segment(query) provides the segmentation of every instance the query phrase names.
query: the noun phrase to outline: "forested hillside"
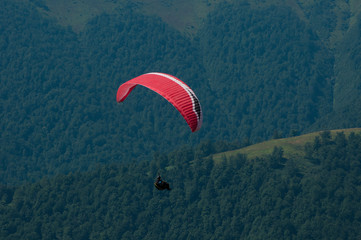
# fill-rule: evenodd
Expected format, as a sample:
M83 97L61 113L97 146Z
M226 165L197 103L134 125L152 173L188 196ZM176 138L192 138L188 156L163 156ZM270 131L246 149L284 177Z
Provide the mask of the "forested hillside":
M152 161L135 164L119 164L100 167L88 173L74 173L53 178L45 178L38 182L14 188L1 187L0 220L0 239L7 239L361 239L361 210L360 206L361 190L361 135L352 133L347 137L342 132L332 138L330 132L323 132L304 148L304 158L298 160L284 158L282 148L276 147L271 154L265 157L249 160L245 155L241 155L215 162L206 156L222 149L222 144L207 143L195 148L184 147L169 154L155 154ZM153 185L153 179L158 170L171 185L172 191L157 191Z
M75 8L71 10L50 0L2 0L0 4L0 123L0 182L11 185L38 180L44 176L92 169L97 164L149 161L155 152L170 152L184 145L198 145L202 142L215 141L229 141L240 147L242 143L257 142L271 138L275 131L281 136L321 129L359 127L361 70L360 53L361 13L359 1L324 0L311 3L307 1L193 1L194 9L199 9L200 15L184 14L187 9L166 1L154 1L158 11L146 11L150 1L71 1ZM144 73L155 71L169 73L185 81L199 96L204 112L204 126L199 132L192 134L178 112L161 97L140 87L122 104L116 104L115 97L118 86L125 81ZM175 15L163 14L168 10Z

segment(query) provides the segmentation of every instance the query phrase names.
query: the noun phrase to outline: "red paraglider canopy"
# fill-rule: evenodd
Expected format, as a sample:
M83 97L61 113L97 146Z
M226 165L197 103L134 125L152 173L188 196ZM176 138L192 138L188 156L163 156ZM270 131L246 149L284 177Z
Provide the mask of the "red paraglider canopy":
M134 88L138 85L141 85L150 89L156 92L162 96L170 102L181 114L193 132L199 130L202 124L202 112L199 100L194 93L184 82L177 78L169 74L153 72L154 73L150 73L144 74L128 81L121 85L118 90L116 98L117 102L123 102Z

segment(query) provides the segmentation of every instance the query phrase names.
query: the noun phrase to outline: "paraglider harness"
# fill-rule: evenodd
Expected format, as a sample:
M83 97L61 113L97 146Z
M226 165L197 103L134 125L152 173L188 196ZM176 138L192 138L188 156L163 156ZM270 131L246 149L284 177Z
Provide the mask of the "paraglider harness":
M162 180L161 176L159 174L155 182L154 183L155 187L159 190L163 190L168 189L166 190L171 190L169 186L169 183L165 182L167 181Z

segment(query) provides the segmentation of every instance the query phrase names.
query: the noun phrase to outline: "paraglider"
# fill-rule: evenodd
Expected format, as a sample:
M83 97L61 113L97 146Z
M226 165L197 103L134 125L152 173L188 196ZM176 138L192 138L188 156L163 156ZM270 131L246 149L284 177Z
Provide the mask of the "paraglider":
M117 102L123 102L134 88L138 85L140 85L152 90L162 96L167 100L178 110L185 120L191 129L192 132L199 130L202 124L203 116L201 106L199 100L196 96L192 89L179 79L171 75L163 73L153 72L141 75L126 82L121 85L118 89L116 98Z

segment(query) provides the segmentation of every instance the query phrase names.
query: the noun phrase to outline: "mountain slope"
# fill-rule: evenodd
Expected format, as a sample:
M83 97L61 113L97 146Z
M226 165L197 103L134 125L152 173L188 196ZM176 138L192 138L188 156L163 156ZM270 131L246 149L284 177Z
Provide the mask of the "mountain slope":
M188 4L201 12L195 20L186 14L187 9L179 7L180 1L121 1L70 1L16 0L5 0L0 2L0 29L2 37L0 41L0 101L0 155L1 159L0 182L11 184L39 180L42 176L91 169L98 163L129 162L150 159L155 152L169 152L183 145L196 145L203 141L242 141L248 139L255 143L270 139L275 131L287 136L294 131L302 133L327 129L359 127L361 123L359 101L353 101L360 96L358 87L359 41L358 9L354 0L340 8L341 1L285 1L194 1ZM204 113L204 126L198 133L192 135L177 111L159 96L139 87L123 104L116 104L115 93L121 83L141 74L153 71L165 72L176 76L185 81L195 91L201 102ZM166 21L160 13L172 13L172 19L185 23L197 22L191 33ZM159 12L148 13L144 10L156 5ZM338 19L350 24L344 25L334 20L329 22L324 19ZM337 37L331 41L332 32L337 28ZM68 24L80 24L78 29ZM352 14L341 17L347 10Z
M0 239L191 239L359 239L361 235L361 212L359 201L361 194L360 184L361 160L361 134L338 135L333 138L323 133L306 152L308 157L297 159L285 159L280 155L275 154L252 161L241 155L228 158L216 164L210 159L197 159L197 149L183 148L166 155L157 154L152 161L135 164L123 164L100 167L90 172L61 175L54 178L45 178L38 182L14 188L0 187ZM162 175L171 185L172 191L159 191L154 188L152 180L160 170ZM301 169L297 162L307 162ZM167 170L167 164L174 166Z
M188 0L172 1L168 1L154 0L156 1L142 0L131 1L123 0L114 1L96 0L87 1L75 0L67 0L63 1L49 0L44 0L44 3L47 7L43 13L47 15L56 18L59 23L65 26L70 26L77 32L83 31L86 25L91 19L104 13L113 14L117 12L117 10L125 8L130 8L140 13L151 16L157 16L176 29L189 35L194 34L199 28L205 16L213 9L213 5L220 1L216 0L210 1L194 1Z

